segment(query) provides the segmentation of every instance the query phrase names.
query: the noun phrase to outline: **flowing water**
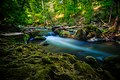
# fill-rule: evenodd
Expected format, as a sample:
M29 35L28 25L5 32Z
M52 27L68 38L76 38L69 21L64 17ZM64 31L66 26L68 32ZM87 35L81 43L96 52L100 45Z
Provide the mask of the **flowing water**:
M52 36L48 36L46 37L46 41L49 45L50 44L51 49L50 49L51 51L60 52L64 52L76 55L77 57L84 56L92 56L96 58L101 59L108 56L116 55L120 55L119 53L120 47L120 46L114 44L114 45L110 43L105 43L107 42L103 43L92 43L81 41L80 41L73 39L67 38L63 38L58 36L54 36L50 35ZM53 46L55 47L51 47L51 45Z
M45 43L46 41L49 45L46 46L47 49L49 49L49 51L54 52L61 52L68 53L78 56L76 57L87 56L92 56L98 59L103 59L105 57L115 55L120 55L119 49L120 51L120 45L117 44L117 45L113 42L107 42L95 43L91 43L77 40L69 38L65 38L57 36L52 32L47 32L49 33L45 36L46 38Z

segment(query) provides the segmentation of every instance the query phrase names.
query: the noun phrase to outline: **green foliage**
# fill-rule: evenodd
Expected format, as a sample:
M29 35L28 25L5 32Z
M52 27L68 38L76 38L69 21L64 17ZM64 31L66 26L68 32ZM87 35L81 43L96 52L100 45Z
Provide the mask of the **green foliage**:
M106 17L107 21L110 13L111 8L113 8L112 15L113 16L114 16L119 13L120 10L118 9L117 9L117 5L116 1L112 0L2 0L2 5L0 5L0 15L1 19L0 20L0 24L19 24L23 25L23 24L33 25L33 26L37 25L37 26L42 24L47 25L59 25L61 23L66 23L68 25L76 25L76 24L75 20L81 17L85 17L86 24L87 23L91 23L91 20L94 18L99 18L95 16L98 16L103 19L105 19ZM63 15L62 17L58 17L61 15ZM116 6L112 6L115 4ZM9 4L10 3L12 4Z
M1 6L0 11L3 16L3 19L1 20L1 24L25 24L25 17L27 17L24 11L24 9L23 5L24 5L22 1L21 2L16 0L4 0Z

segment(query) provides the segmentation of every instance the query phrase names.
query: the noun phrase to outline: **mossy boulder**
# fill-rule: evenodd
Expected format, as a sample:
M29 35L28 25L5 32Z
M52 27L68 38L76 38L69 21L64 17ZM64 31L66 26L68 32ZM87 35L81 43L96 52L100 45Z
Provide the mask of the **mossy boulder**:
M115 80L119 80L120 68L120 56L108 56L110 57L106 57L104 60L103 68L107 70L114 76L115 76Z
M79 31L78 29L74 35L74 38L81 40L86 40L86 34L83 29L79 29Z
M78 60L75 56L69 54L61 53L52 53L47 51L45 47L35 44L14 44L7 46L4 50L2 49L3 52L0 57L0 70L1 80L101 80L102 76L98 73L88 64L83 61ZM4 55L5 54L7 55Z
M45 40L47 38L40 36L35 36L34 38L37 40Z
M70 32L65 30L61 30L60 32L60 36L66 37L70 36Z
M77 30L74 36L76 39L85 40L95 37L101 37L102 32L101 31L98 27L90 25L88 25L82 28Z

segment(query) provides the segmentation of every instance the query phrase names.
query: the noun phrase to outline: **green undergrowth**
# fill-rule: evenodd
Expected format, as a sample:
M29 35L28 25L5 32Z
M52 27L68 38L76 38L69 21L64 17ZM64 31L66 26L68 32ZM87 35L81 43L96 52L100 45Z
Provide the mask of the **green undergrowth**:
M0 43L1 46L0 51L0 72L1 80L101 80L103 76L95 71L92 67L83 61L78 60L75 56L69 54L61 53L52 53L47 51L46 48L37 44L16 44Z

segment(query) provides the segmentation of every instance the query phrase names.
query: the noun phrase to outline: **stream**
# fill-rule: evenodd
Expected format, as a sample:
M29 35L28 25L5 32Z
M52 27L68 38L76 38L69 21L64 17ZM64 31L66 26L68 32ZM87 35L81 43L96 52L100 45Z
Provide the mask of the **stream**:
M47 47L52 46L55 46L50 48L52 49L49 49L54 52L63 52L73 54L77 56L77 57L84 56L92 56L96 58L101 60L102 59L105 57L115 55L119 55L119 53L120 47L116 45L116 46L112 44L113 45L107 45L112 43L106 43L108 42L104 43L97 43L99 44L95 43L90 43L82 41L80 41L73 39L68 38L64 38L57 36L47 36L46 39L47 43L51 45L47 46Z
M62 52L72 54L78 57L79 58L82 56L92 56L96 58L97 59L102 60L106 57L116 55L120 55L119 49L120 51L120 45L115 43L116 42L99 42L93 43L82 41L69 38L65 38L58 36L57 36L52 32L48 32L48 34L46 36L42 35L47 39L43 42L50 44L49 45L45 46L47 50L49 50L51 52Z

